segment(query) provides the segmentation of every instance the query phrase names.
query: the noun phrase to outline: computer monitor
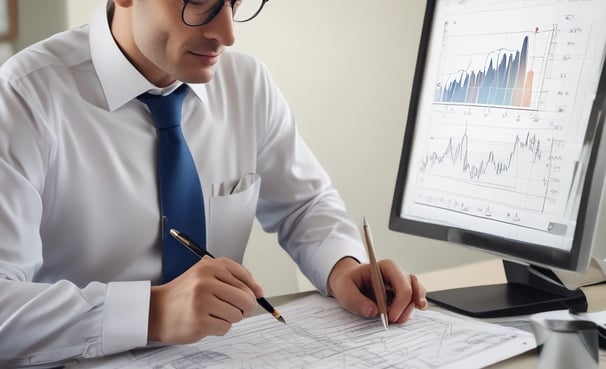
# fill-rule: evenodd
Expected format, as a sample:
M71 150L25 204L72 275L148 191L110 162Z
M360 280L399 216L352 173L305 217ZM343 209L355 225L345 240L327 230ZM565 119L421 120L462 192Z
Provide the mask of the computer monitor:
M606 249L604 184L606 168L606 74L604 66L606 51L606 0L428 0L390 218L390 230L440 240L497 254L503 258L507 284L430 292L427 297L432 301L468 315L483 317L525 314L547 310L567 308L581 311L587 308L585 297L578 286L604 281Z

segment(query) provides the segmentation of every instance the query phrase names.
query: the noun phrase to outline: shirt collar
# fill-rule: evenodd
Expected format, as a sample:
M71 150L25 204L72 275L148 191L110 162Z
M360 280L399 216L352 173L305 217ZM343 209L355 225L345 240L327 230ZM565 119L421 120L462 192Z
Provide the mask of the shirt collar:
M105 4L95 12L91 22L89 41L91 52L91 60L102 87L109 111L115 111L144 92L153 91L163 93L162 89L149 82L128 60L117 45L111 33ZM196 84L190 87L203 102L209 101L206 89L202 84ZM181 84L171 85L166 89L174 89Z

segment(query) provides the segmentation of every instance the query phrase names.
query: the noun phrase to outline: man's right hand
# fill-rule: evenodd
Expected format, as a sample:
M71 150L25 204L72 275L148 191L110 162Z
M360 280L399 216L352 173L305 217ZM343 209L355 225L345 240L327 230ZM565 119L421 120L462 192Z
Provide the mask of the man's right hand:
M150 310L148 332L148 341L169 344L182 344L191 343L210 335L223 335L228 332L233 323L237 322L250 315L257 304L256 299L263 296L263 289L254 279L251 273L243 266L227 258L216 258L205 257L181 275L168 283L151 287Z

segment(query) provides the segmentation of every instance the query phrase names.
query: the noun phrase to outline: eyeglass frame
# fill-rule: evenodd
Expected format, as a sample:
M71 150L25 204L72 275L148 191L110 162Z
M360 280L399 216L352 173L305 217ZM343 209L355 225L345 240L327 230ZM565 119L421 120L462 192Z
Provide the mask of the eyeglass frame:
M206 19L202 23L198 24L194 24L188 23L185 19L185 10L190 0L183 0L183 5L181 13L181 19L184 24L191 27L199 27L207 24L211 22L220 12L225 4L225 0L218 0L215 6L212 8L210 13ZM248 18L244 20L236 21L234 22L242 23L247 22L253 19L260 14L265 5L269 0L261 0L261 5L257 11L253 15ZM229 0L231 9L233 9L234 4L240 0Z

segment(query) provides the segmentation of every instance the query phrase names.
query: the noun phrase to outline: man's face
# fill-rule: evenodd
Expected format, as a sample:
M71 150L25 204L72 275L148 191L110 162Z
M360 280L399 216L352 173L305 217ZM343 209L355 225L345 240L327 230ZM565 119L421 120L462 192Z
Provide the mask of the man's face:
M131 50L125 50L128 56L135 65L151 82L160 87L168 85L175 80L191 83L204 83L210 81L213 77L218 60L225 47L233 45L235 39L231 9L228 2L211 22L205 25L197 27L191 27L184 24L181 19L181 12L183 4L182 0L135 0L131 9L133 38L134 44Z

